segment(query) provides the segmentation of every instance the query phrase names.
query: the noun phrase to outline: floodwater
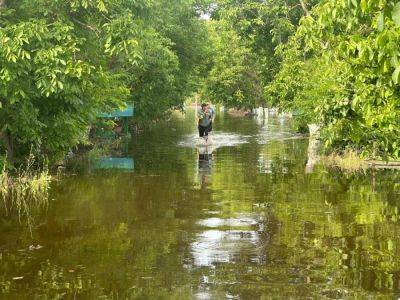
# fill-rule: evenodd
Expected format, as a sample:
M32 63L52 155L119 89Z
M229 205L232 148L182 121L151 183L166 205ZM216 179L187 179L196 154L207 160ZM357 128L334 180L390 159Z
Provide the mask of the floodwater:
M200 145L195 135L194 113L190 111L185 115L177 114L168 122L162 123L131 139L128 143L100 158L95 156L73 169L74 175L67 175L53 184L47 209L32 210L32 232L25 226L24 217L2 215L0 219L0 298L11 299L268 299L344 299L392 299L400 296L400 173L392 170L350 174L318 165L313 155L313 147L308 140L293 133L289 119L270 117L264 120L253 118L236 118L220 114L214 125L215 131L210 145Z

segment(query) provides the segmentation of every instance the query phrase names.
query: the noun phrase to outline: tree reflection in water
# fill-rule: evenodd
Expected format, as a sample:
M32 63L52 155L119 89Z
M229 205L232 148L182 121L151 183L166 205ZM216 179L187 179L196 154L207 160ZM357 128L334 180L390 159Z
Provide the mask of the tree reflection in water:
M183 147L179 144L195 132L194 119L180 119L173 124L159 124L133 141L127 157L135 157L135 171L98 170L74 176L67 176L54 184L48 209L40 217L31 237L29 233L17 228L13 219L2 217L0 225L0 297L13 299L28 298L62 298L197 299L324 298L394 298L400 291L400 189L400 174L392 170L350 174L326 168L316 162L312 172L306 173L309 141L290 134L290 120L270 118L260 126L251 118L219 117L216 137L227 138L232 131L241 143L201 152L193 144ZM38 250L28 246L39 244L44 247Z

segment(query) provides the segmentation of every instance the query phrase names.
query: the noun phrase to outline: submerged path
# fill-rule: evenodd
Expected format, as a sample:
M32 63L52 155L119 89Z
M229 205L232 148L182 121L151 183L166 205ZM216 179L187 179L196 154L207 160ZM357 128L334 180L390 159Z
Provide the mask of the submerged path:
M160 124L132 140L127 147L102 159L102 163L85 165L80 175L70 176L54 184L49 207L37 214L33 237L6 218L0 225L0 293L10 298L78 296L89 298L103 297L149 299L212 299L307 298L333 298L377 296L392 297L399 292L400 257L398 251L400 245L399 192L400 175L393 170L362 174L346 174L317 165L310 169L305 168L309 159L308 140L294 134L289 119L271 117L264 120L219 115L214 126L213 149L205 154L197 145L193 115L190 111L186 116L178 114L169 122ZM107 169L105 163L112 164L120 170ZM33 244L42 247L28 248Z

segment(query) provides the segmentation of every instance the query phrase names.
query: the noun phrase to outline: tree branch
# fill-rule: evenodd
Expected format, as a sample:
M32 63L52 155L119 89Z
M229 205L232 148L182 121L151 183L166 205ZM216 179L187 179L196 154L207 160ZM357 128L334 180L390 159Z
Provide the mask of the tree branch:
M310 16L310 13L304 1L303 0L299 0L300 3L302 8L306 15L306 16Z
M86 24L82 22L75 18L72 18L74 22L75 22L89 29L95 33L97 37L99 36L100 32L98 29L88 24ZM0 0L0 1L4 1L2 0Z

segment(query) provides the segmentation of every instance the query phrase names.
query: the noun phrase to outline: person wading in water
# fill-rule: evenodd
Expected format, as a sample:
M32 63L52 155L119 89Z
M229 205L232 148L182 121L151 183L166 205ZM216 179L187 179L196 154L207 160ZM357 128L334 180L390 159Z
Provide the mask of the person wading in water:
M210 108L208 104L203 103L201 106L201 110L198 112L197 117L198 124L199 136L204 138L206 142L207 140L208 142L208 135L212 130L212 124L214 120L215 116L215 111L211 108Z

